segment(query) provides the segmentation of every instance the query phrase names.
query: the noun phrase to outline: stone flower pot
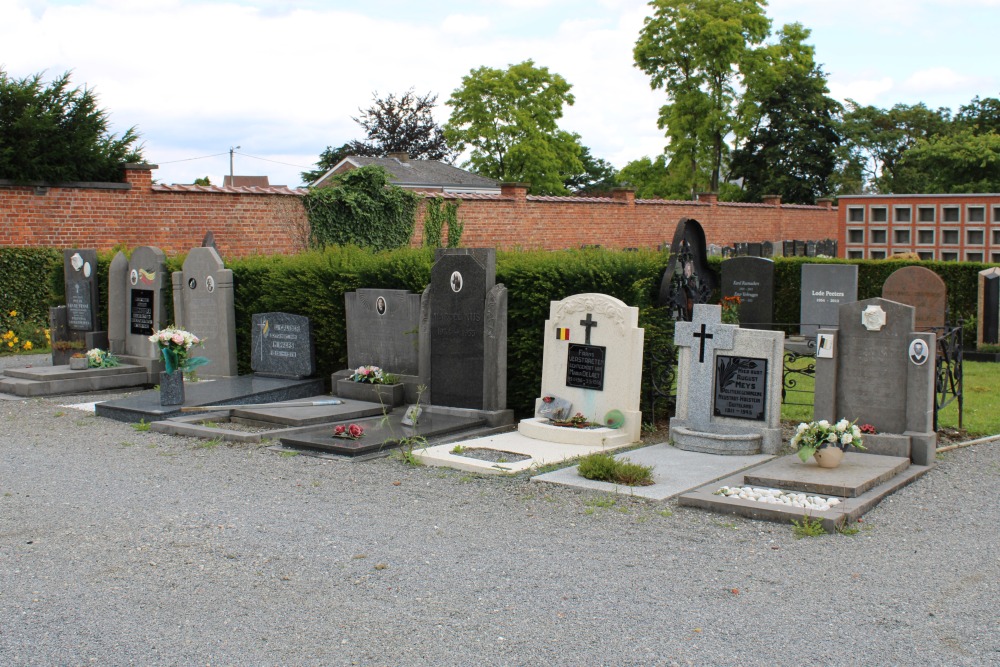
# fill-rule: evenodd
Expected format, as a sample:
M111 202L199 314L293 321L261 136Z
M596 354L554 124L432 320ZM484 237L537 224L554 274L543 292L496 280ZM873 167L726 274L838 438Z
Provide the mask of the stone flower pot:
M375 384L355 382L349 379L340 379L337 383L337 395L343 398L378 403L388 407L394 407L402 405L404 401L405 388L402 383L392 384Z
M86 370L89 365L87 357L70 357L68 360L68 364L71 370Z

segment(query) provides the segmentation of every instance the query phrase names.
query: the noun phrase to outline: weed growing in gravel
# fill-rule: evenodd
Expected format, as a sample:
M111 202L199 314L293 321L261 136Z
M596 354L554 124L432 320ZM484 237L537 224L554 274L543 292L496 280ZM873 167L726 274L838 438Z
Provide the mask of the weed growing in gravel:
M657 512L660 516L665 518L669 518L673 516L673 514L672 510L668 509L664 509Z
M220 428L220 423L210 420L206 420L202 422L201 421L201 425L207 428Z
M719 527L724 528L735 530L738 530L738 526L735 522L727 521L726 522L717 520L713 520L712 523Z
M585 501L585 505L592 508L610 508L616 504L617 500L614 496L609 495L595 497L589 498Z
M423 465L414 453L414 449L426 448L428 444L426 439L422 436L411 436L413 437L403 438L398 441L400 446L398 457L403 463L413 466L419 466Z
M279 455L284 458L294 457L299 455L299 452L295 451L283 451L279 453Z
M145 422L142 418L138 423L131 424L131 427L136 431L141 432L145 432L150 430L150 423Z
M62 411L56 411L53 416L58 418L59 417L65 416L66 412Z
M798 539L806 537L816 537L828 534L823 526L821 520L817 519L810 519L808 515L804 515L800 521L792 520L793 530L793 535Z
M216 447L222 443L222 438L218 437L209 439L195 445L195 449L212 449Z
M134 446L135 443L133 443L128 441L124 441L119 444L123 447L130 447Z
M452 448L451 453L456 455L460 455L464 453L466 448L463 446L459 444L460 445L456 445Z
M859 533L860 529L857 524L847 524L845 521L845 524L837 527L837 533L844 535L855 535Z

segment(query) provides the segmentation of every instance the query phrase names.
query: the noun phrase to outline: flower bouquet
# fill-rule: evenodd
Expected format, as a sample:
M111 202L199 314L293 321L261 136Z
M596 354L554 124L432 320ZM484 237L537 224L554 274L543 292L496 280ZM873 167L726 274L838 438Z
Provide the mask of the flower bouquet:
M190 348L196 345L201 345L202 341L195 335L184 330L170 327L154 332L148 339L157 344L164 358L167 374L179 370L187 374L210 360L203 357L189 357Z
M798 456L804 463L818 451L825 448L834 447L844 451L850 446L864 451L861 431L853 422L843 419L833 425L828 420L806 423L800 423L791 442L792 446L798 449Z
M362 426L353 423L346 426L344 425L337 425L334 429L333 437L335 437L356 440L364 435L364 430Z
M89 368L111 368L120 366L120 360L108 351L102 350L99 348L94 348L86 352L86 356Z
M354 382L373 384L396 384L396 378L390 374L384 372L380 367L371 365L365 365L357 368L349 379Z

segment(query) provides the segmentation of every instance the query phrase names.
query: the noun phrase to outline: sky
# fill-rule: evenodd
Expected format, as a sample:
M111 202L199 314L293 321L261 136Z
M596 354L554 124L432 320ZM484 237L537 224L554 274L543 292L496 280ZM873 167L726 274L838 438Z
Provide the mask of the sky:
M407 92L438 94L437 123L446 123L450 109L444 103L471 70L484 66L501 68L530 59L571 82L576 104L565 109L560 128L577 133L593 155L621 168L631 160L662 153L666 141L656 121L665 98L633 64L632 50L650 8L643 0L307 0L282 2L274 0L0 0L0 66L9 77L20 78L43 72L44 81L71 70L73 85L94 90L117 135L134 125L141 136L145 160L158 166L152 176L160 183L188 183L207 175L217 185L230 170L231 149L234 174L268 176L271 184L299 186L301 172L313 168L322 149L365 137L353 120L378 97ZM833 98L888 108L899 103L956 109L976 97L1000 97L1000 60L995 44L1000 21L1000 0L771 0L766 9L774 28L796 21L808 28Z

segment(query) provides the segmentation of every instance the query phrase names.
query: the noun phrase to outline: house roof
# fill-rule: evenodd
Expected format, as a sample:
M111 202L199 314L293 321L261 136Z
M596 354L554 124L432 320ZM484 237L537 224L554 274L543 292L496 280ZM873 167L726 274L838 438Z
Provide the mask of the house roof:
M473 190L499 190L499 182L436 160L412 160L395 157L376 157L348 156L323 175L313 185L319 185L347 165L356 168L372 165L382 166L390 175L390 181L397 186L410 188L431 187L441 187L450 189Z

